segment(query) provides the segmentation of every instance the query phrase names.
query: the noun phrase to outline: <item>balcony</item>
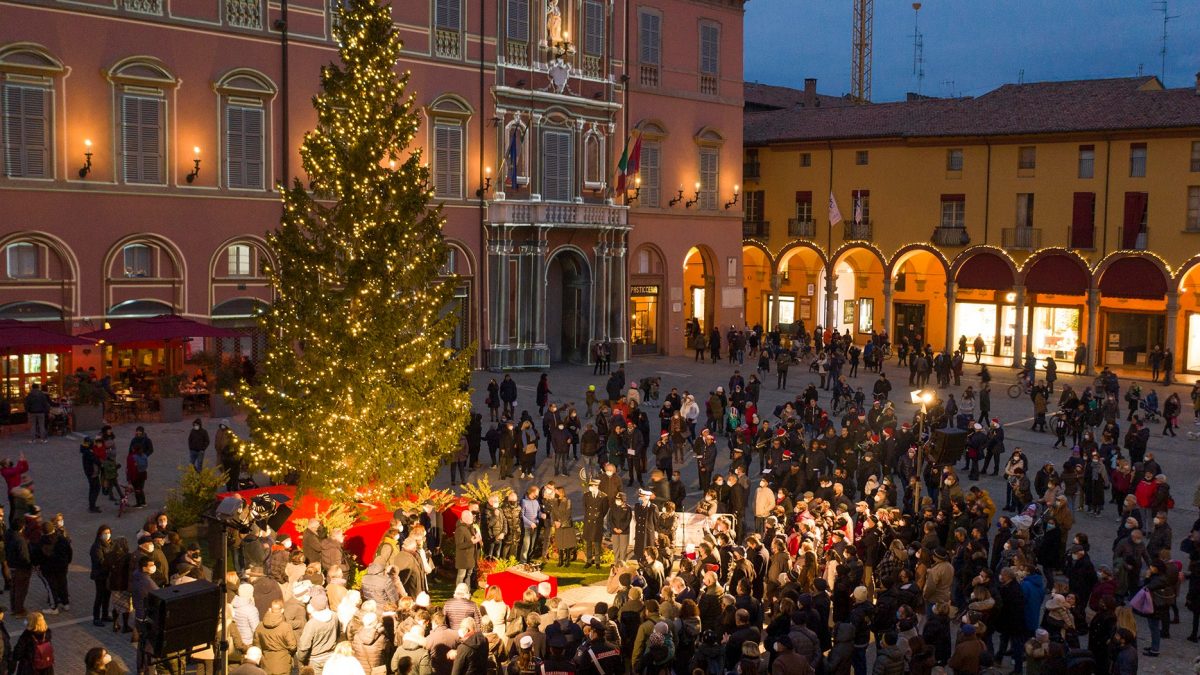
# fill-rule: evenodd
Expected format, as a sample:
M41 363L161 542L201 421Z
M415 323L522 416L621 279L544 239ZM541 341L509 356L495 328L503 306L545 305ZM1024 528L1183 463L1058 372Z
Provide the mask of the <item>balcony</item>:
M641 64L639 68L639 84L644 87L657 87L659 84L659 66L656 64Z
M1015 228L1002 228L1002 245L1004 249L1025 250L1034 250L1041 247L1041 228L1023 227Z
M493 201L488 203L488 221L494 224L530 224L583 227L626 227L628 208L623 206L600 204L585 204L550 202L504 201Z
M743 162L743 181L752 180L758 180L761 175L761 166L759 162L755 161L751 162Z
M599 56L585 54L582 59L582 71L585 77L598 78L603 77L602 61Z
M507 63L516 66L526 67L529 63L529 46L527 41L509 39L506 43L506 49L505 58Z
M788 237L812 239L816 237L815 227L815 222L811 220L802 220L795 218L788 219Z
M225 5L226 22L231 26L257 30L262 28L262 8L260 0L226 0Z
M437 28L435 31L435 54L439 57L456 59L461 57L461 46L462 40L460 31Z
M965 227L944 226L935 227L930 240L935 246L954 247L962 247L968 245L970 241L969 234Z
M1095 232L1094 227L1084 231L1076 232L1075 228L1071 226L1067 226L1066 240L1070 249L1085 250L1095 250Z
M1143 251L1148 250L1148 228L1143 226L1138 226L1136 231L1126 232L1124 226L1118 228L1117 244L1120 250L1124 250Z
M873 236L872 223L868 221L860 223L848 222L844 223L843 239L846 241L873 241Z
M715 96L718 92L718 82L716 76L709 74L702 74L700 77L699 87L701 94Z
M743 221L743 238L755 237L760 238L769 238L770 225L769 221Z

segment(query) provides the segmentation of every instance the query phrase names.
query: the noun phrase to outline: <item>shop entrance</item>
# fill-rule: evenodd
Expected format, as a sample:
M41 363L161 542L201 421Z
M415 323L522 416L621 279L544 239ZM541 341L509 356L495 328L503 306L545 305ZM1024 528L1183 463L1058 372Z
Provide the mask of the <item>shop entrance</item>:
M632 350L634 354L652 354L658 352L658 320L660 287L656 285L636 285L631 287L631 336Z
M688 251L684 261L684 281L686 297L685 302L686 335L689 345L693 334L698 331L705 336L713 326L715 319L715 281L716 267L711 253L707 248L693 247Z
M578 252L567 249L554 255L548 267L546 297L546 326L547 343L551 362L564 362L583 363L587 361L590 330L590 307L591 279L586 260Z
M1105 311L1103 338L1105 346L1105 366L1120 366L1148 367L1148 354L1154 346L1163 344L1165 333L1165 316L1160 313L1136 313Z
M900 338L908 338L911 345L919 336L922 347L927 340L923 337L927 334L925 329L926 315L926 307L924 303L916 303L894 302L894 324L891 334L892 342L898 342Z

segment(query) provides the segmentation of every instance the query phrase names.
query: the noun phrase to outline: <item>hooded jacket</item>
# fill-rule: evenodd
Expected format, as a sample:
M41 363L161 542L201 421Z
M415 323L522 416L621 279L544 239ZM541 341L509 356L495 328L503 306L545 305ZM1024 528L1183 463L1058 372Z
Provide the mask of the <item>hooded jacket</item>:
M835 644L826 659L826 675L848 675L851 671L854 648L854 626L849 623L841 623L836 626Z
M289 675L292 667L292 659L297 647L297 638L290 625L285 621L281 610L269 609L255 631L253 644L262 650L263 656L260 666L270 675Z
M254 588L248 584L242 584L238 589L238 594L231 603L233 620L243 643L248 644L252 642L260 617L254 601Z

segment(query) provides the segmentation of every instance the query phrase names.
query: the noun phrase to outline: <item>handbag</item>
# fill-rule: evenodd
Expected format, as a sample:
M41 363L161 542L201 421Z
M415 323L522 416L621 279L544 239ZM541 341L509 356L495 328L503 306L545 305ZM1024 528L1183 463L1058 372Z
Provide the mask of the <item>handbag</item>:
M1143 587L1134 595L1130 602L1130 606L1133 611L1144 616L1150 615L1154 613L1154 606L1153 599L1150 592L1147 588Z
M536 453L538 449L536 443L527 443L524 447L524 453L529 454Z

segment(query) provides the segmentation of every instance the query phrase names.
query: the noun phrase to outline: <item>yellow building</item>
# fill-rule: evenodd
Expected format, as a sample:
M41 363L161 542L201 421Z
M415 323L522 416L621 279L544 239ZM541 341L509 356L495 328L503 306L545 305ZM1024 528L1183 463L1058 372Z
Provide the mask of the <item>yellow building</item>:
M982 336L989 356L1011 357L1015 366L1027 352L1069 364L1083 340L1090 372L1099 367L1144 368L1155 344L1174 350L1174 371L1200 371L1200 74L1195 88L1165 89L1155 77L1006 85L977 98L915 100L850 107L844 99L816 95L814 80L802 91L746 85L743 257L747 325L814 324L852 331L859 339L885 327L891 335L915 334L936 348Z

